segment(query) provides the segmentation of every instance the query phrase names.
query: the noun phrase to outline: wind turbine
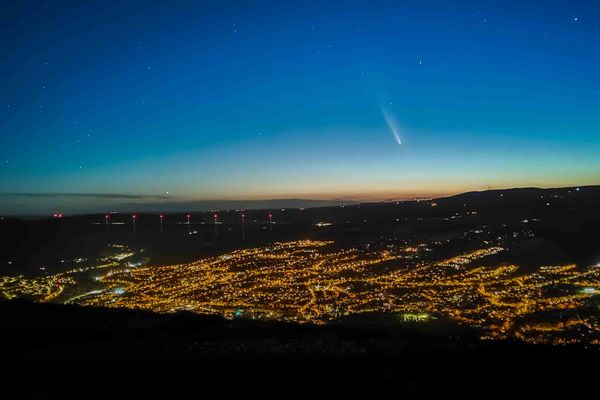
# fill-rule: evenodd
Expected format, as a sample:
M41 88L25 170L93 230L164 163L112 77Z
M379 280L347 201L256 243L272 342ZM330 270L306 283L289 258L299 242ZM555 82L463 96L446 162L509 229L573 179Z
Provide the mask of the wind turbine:
M215 238L218 238L218 228L217 224L218 218L218 214L215 213L214 216Z
M136 224L137 216L136 214L132 214L132 219L133 233L135 236L136 232Z
M242 232L242 240L245 241L245 214L241 214L241 218Z

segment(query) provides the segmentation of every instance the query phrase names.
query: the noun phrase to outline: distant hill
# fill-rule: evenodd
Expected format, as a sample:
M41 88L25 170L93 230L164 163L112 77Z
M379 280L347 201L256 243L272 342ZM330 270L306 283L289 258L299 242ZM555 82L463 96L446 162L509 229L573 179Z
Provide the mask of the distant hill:
M346 203L311 201L312 207L307 207L306 200L294 199L265 202L230 202L225 210L218 211L218 236L216 236L213 211L193 211L194 204L187 204L185 211L165 212L164 235L160 235L158 212L137 210L137 228L134 236L130 212L110 214L110 226L105 225L105 213L69 216L59 219L48 217L40 219L4 218L0 220L0 233L5 240L0 251L0 275L12 273L35 273L44 265L50 271L60 269L61 259L97 257L108 244L120 242L147 249L157 262L184 261L221 253L242 247L263 245L269 242L310 238L335 241L341 247L361 246L371 242L388 240L445 240L453 238L456 246L465 232L485 226L489 234L503 235L516 230L529 229L536 235L536 241L516 249L517 262L529 262L533 267L539 262L566 262L597 263L598 251L595 232L600 228L600 186L549 189L525 188L471 192L433 200L360 203ZM240 208L245 215L245 241L242 240ZM194 235L189 235L185 216L191 212L191 230ZM324 227L316 227L318 221L330 224ZM213 209L217 203L203 205ZM274 224L269 228L269 214Z

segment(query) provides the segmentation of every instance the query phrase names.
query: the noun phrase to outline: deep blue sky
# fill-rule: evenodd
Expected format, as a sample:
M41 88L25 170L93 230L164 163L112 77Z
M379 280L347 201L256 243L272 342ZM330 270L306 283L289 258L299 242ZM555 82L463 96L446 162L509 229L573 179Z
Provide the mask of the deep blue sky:
M324 199L388 199L447 194L490 187L580 185L600 182L600 1L498 1L232 2L160 2L147 0L138 2L26 1L3 2L0 16L0 193L0 213L48 212L56 208L76 210L113 207L126 196L148 196L148 200L305 198ZM39 193L76 193L90 196L43 196ZM5 193L30 193L36 196L13 196ZM397 131L402 144L391 133ZM97 197L92 194L121 195Z

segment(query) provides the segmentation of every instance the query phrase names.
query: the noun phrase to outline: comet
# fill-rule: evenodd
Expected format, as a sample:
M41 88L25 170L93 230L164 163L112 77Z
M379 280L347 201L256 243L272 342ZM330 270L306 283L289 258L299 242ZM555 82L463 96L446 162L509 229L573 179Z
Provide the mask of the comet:
M398 124L396 120L391 113L387 110L382 108L382 110L381 110L387 125L395 140L399 145L402 145L402 143L400 135L400 130Z

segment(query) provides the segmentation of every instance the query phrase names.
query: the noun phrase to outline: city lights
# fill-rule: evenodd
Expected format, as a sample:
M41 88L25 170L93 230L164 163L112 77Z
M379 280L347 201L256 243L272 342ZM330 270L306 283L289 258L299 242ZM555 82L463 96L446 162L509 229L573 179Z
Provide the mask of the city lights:
M429 251L427 245L422 245L386 250L334 249L333 242L302 240L240 250L186 264L139 266L120 262L136 253L125 248L104 263L93 268L96 282L104 288L71 295L68 301L90 306L119 307L149 310L161 313L171 313L184 310L205 314L219 314L228 318L240 317L324 324L346 315L373 312L396 313L402 321L422 322L434 318L446 318L480 329L482 339L517 338L526 342L562 344L575 342L600 340L600 325L597 316L568 314L572 310L579 310L600 293L600 268L580 268L574 265L541 266L536 272L523 272L519 266L510 264L484 265L483 258L505 251L502 247L494 246L478 249L435 262L427 262L413 256ZM72 293L81 275L91 269L75 268L67 272L33 279L1 277L0 289L6 298L25 296L41 301L65 301L63 292ZM586 329L585 335L572 335L572 330ZM559 288L572 288L566 292L555 292ZM546 314L543 323L537 316Z

